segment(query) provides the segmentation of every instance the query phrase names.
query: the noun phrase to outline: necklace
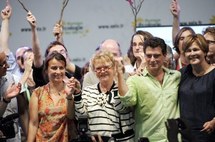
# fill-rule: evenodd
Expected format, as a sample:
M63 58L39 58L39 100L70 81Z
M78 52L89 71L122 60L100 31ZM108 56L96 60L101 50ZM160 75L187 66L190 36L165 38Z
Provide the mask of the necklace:
M52 87L51 86L49 83L49 90L50 94L52 94L56 96L61 96L61 92L65 87L64 83L63 86L63 88L62 86L59 92L57 89L58 88Z

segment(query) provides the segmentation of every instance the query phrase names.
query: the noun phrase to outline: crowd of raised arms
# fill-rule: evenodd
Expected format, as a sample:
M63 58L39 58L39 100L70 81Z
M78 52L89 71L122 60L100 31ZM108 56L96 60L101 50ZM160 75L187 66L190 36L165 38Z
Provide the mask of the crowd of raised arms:
M129 48L126 55L122 55L120 48L120 43L113 39L107 39L103 41L98 41L99 45L91 59L84 67L80 67L71 62L66 46L63 41L63 28L60 23L56 24L53 29L53 33L55 40L49 43L45 51L45 57L43 57L37 32L37 21L34 15L29 11L26 18L31 28L32 43L32 47L21 47L17 49L15 55L11 51L9 47L9 23L12 12L12 8L8 3L1 13L2 22L0 36L0 141L5 142L97 142L215 142L215 27L207 27L202 34L196 34L194 30L188 26L180 29L180 8L178 0L172 0L170 6L170 11L173 17L172 37L174 47L168 46L162 38L156 37L150 33L145 31L137 31L131 36Z

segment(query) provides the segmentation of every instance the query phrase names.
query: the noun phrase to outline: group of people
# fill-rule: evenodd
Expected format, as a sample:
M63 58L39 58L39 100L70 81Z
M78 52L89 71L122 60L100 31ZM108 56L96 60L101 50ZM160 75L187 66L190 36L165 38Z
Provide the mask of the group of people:
M196 34L191 27L184 27L180 29L180 8L178 0L172 0L170 7L173 17L173 38L175 53L173 53L171 48L166 44L164 40L158 37L154 37L151 33L144 31L138 31L132 34L126 60L122 55L119 43L113 39L108 39L101 42L88 64L89 66L85 70L71 62L67 49L63 42L62 25L56 24L53 30L55 40L48 45L45 52L45 61L43 58L36 28L37 22L33 14L29 11L27 15L27 20L31 28L32 34L32 48L26 47L21 47L16 51L15 58L8 45L9 33L9 20L11 16L12 8L8 3L1 13L2 23L0 35L0 117L5 117L11 114L18 113L20 118L14 120L15 138L5 139L4 132L0 130L0 139L13 142L21 142L20 134L22 133L22 141L32 142L37 141L65 142L72 141L80 141L80 132L78 122L83 116L87 117L88 130L87 135L92 142L112 142L116 141L129 142L139 142L147 139L151 142L175 142L179 141L188 142L215 142L215 31L215 27L208 27L202 34ZM183 124L177 123L177 130L171 129L171 125L167 120L180 118ZM180 132L180 138L177 137Z

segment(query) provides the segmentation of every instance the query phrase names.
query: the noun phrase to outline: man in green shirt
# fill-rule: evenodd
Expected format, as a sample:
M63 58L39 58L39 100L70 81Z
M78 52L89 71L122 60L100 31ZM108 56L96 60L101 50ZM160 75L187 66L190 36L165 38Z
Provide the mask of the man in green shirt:
M144 42L144 51L146 63L146 67L140 76L136 75L129 77L126 84L122 76L123 74L120 63L118 63L118 80L119 94L122 102L127 106L133 106L135 113L135 142L141 137L147 137L150 142L167 142L167 131L165 125L165 120L172 118L179 118L179 109L177 101L177 97L178 87L180 79L180 72L174 70L170 70L163 67L163 63L167 52L166 47L165 40L155 37L149 39Z

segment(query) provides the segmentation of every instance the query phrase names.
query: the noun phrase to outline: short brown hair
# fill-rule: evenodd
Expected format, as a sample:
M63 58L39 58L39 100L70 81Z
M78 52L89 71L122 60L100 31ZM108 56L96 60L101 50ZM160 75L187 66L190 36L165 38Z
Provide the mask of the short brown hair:
M203 36L204 35L198 34L193 34L195 35L190 35L187 37L185 39L183 43L183 52L186 52L190 46L194 43L196 43L200 48L203 52L207 54L208 50L209 50L207 41L206 40Z

